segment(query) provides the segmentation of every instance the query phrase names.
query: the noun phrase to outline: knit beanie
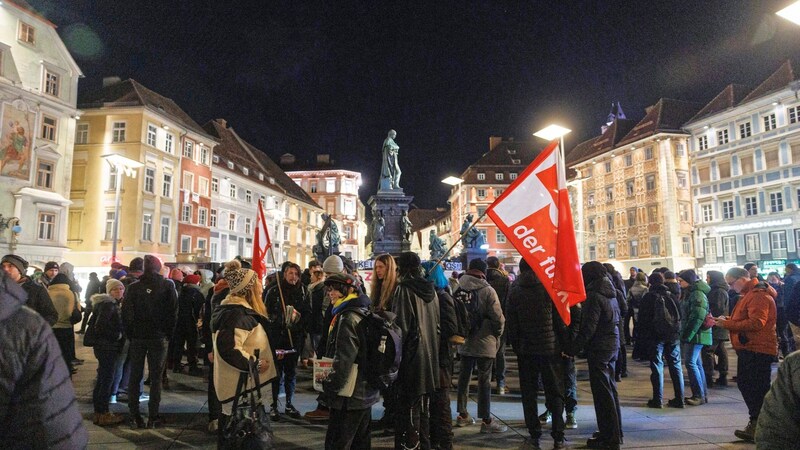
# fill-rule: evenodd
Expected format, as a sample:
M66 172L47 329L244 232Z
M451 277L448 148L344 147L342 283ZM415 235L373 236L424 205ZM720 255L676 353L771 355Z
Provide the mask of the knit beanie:
M397 261L398 270L400 274L406 274L420 268L421 261L418 255L414 252L403 252L398 256Z
M664 284L664 276L659 272L655 272L649 276L648 279L649 283L651 286L662 285Z
M487 263L481 259L479 258L474 258L476 259L472 259L469 263L468 270L478 270L486 274L487 270Z
M674 272L667 270L662 273L664 277L665 281L668 280L675 280L676 278Z
M157 274L161 272L162 266L161 262L156 256L147 254L149 255L145 255L143 265L145 273Z
M185 284L198 285L200 284L201 278L199 275L191 274L192 275L187 275L183 280Z
M256 279L256 275L254 271L250 269L235 269L233 270L227 270L224 277L228 284L230 289L230 294L234 295L250 289L255 283Z
M53 261L50 261L45 264L44 271L45 272L52 269L59 269L59 265L57 262Z
M687 269L682 271L678 274L678 278L682 279L683 280L689 284L691 284L695 283L698 279L696 272L692 269Z
M175 281L177 281L182 282L184 278L184 274L181 270L176 268L171 271L170 274L169 278Z
M21 275L25 276L28 265L28 262L23 258L17 255L10 254L3 256L1 262L3 263L7 263L11 264L17 268Z
M323 270L326 274L341 273L344 271L344 265L340 257L336 255L332 255L327 257L324 261L322 266Z
M129 271L132 272L143 271L144 267L144 261L141 257L137 257L133 259L132 259L129 264Z
M116 279L112 278L106 282L106 291L107 293L114 289L116 287L120 286L124 287L124 284L120 281Z

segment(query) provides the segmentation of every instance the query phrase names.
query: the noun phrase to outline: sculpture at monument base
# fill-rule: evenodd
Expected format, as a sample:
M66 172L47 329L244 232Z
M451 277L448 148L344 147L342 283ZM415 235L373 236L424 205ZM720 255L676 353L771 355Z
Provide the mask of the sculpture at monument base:
M445 241L437 236L435 230L430 230L429 241L430 259L434 261L441 259L445 255L446 249L446 245Z

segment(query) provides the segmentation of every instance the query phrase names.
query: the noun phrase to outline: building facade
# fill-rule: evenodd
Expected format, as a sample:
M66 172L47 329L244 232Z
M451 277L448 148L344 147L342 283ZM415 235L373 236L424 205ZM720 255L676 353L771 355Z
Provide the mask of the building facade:
M748 262L757 263L762 274L775 270L780 273L787 262L798 262L800 237L800 101L798 95L800 84L796 64L788 61L754 89L738 85L729 85L700 111L685 127L691 134L690 154L692 159L691 179L694 204L697 265L702 271L721 270Z
M83 75L56 32L56 26L30 8L27 3L10 0L0 3L0 142L2 158L0 162L0 182L4 186L0 193L0 252L17 254L28 260L32 266L42 268L47 261L53 260L61 262L68 258L68 224L70 208L70 191L76 119L81 113L76 109L78 81Z
M211 261L209 247L211 232L209 226L209 216L211 209L211 190L213 147L217 142L206 135L200 135L196 133L185 133L181 139L180 190L178 197L178 212L177 221L178 227L177 253L174 260L178 263L205 263Z

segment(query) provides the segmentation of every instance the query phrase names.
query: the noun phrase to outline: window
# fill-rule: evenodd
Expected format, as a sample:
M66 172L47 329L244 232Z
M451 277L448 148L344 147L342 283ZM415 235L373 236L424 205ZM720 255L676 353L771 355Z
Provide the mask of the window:
M648 218L648 222L651 223L656 223L659 221L658 212L658 206L656 205L649 205L647 208Z
M724 160L726 161L719 161L718 164L718 169L719 179L723 179L730 178L731 174L731 166L729 160Z
M194 143L191 141L186 140L184 146L183 157L190 159L193 159L194 151Z
M494 197L497 198L498 198L503 194L504 190L504 189L499 188L495 188L494 191Z
M616 258L616 243L614 242L609 242L607 247L608 249L608 259L612 259Z
M216 209L212 209L210 210L209 221L209 227L217 227L217 211Z
M88 144L89 128L89 124L85 123L80 123L76 125L76 129L75 144Z
M52 189L53 185L54 163L49 161L38 161L37 166L36 187L44 189Z
M646 179L646 190L649 191L655 191L656 187L656 179L655 175L647 175L645 181Z
M513 173L509 173L509 179L512 180L516 180L517 178L517 173L511 172Z
M746 216L755 216L758 214L757 205L757 198L754 196L750 197L745 197L745 212Z
M611 161L607 161L604 165L606 174L607 173L611 173L612 169L612 165Z
M231 231L236 231L236 214L232 212L230 212L228 218L228 229Z
M706 238L703 241L704 247L705 263L717 263L717 247L716 238Z
M216 177L212 177L211 182L211 191L214 193L219 193L219 179Z
M206 165L210 164L209 163L209 155L210 149L204 145L200 144L199 149L200 147L200 163Z
M198 220L197 224L201 226L206 226L207 222L207 214L208 210L206 208L200 207L198 209Z
M656 236L652 237L650 237L650 255L653 256L658 256L661 254L660 247L660 237Z
M174 149L174 135L173 135L169 133L167 135L166 133L165 146L165 152L172 154Z
M310 183L310 192L313 193L317 193L317 182L316 180L312 180Z
M191 192L194 192L194 174L190 172L184 170L183 175L183 179L182 188Z
M610 213L606 215L606 220L607 230L610 231L614 230L614 213Z
M596 219L593 217L588 219L588 231L591 233L595 233L596 227Z
M717 145L723 145L728 143L729 141L729 133L728 129L719 129L721 130L717 130Z
M772 252L772 259L786 259L788 255L787 240L787 235L785 229L780 231L774 231L770 233L770 240Z
M638 240L633 240L629 241L629 256L632 257L638 257Z
M632 154L626 154L624 158L626 168L627 167L629 167L633 165L633 161Z
M768 131L772 130L776 128L776 117L775 113L774 113L763 116L762 118L765 132Z
M753 173L754 169L754 159L752 154L745 155L740 155L741 175L747 175Z
M109 172L109 176L107 185L107 189L110 190L115 190L117 185L117 180L118 170L116 165L114 165L110 167Z
M357 192L353 187L353 180L348 178L343 180L344 182L344 187L343 189L345 193L357 193Z
M345 215L354 216L355 216L356 212L356 210L355 203L353 199L345 199L344 204L344 211L343 211ZM300 219L302 218L298 217L298 221L302 220ZM299 212L299 207L298 210Z
M45 68L45 79L44 92L49 95L56 97L58 97L60 92L60 75L49 70Z
M198 182L198 193L202 195L207 196L209 195L209 181L207 178L203 177L199 177Z
M676 157L681 157L685 156L685 147L683 143L676 143L675 149L675 153Z
M504 174L502 173L495 173L495 179L498 181L502 181L504 178Z
M742 139L749 137L752 135L752 131L751 124L748 120L748 122L744 122L739 124L739 138Z
M680 220L683 222L689 222L690 220L690 211L689 204L685 202L680 202L679 205L679 212Z
M636 210L634 209L631 209L627 210L627 216L628 226L635 226L636 224Z
M42 120L42 124L40 136L43 139L54 142L56 141L57 120L51 116L43 115Z
M797 123L800 119L800 106L794 106L787 109L789 121L790 125L791 124Z
M217 260L218 250L218 243L214 242L211 243L210 252L210 256L212 261L216 261Z
M593 207L595 204L595 196L594 192L590 192L587 196L587 203L589 207Z
M768 150L764 152L764 156L766 169L776 169L779 165L779 158L778 149L774 149L772 150Z
M706 150L708 147L708 137L704 135L703 136L699 136L697 140L698 142L698 150L701 151Z
M595 260L597 259L597 255L596 246L594 245L589 245L588 250L589 248L589 260Z
M288 226L284 226L283 233L283 239L284 241L288 241L289 240L290 230Z
M477 179L481 181L485 180L485 173L477 173Z
M142 231L142 241L152 241L152 214L143 214Z
M250 190L246 190L245 193L245 199L247 203L252 203L252 191Z
M327 179L326 182L326 192L331 193L335 192L336 180L334 179Z
M172 197L172 173L165 173L163 180L161 184L161 196L168 198Z
M736 263L736 241L735 236L722 236L723 256L723 261L727 263Z
M191 240L192 240L191 236L181 236L180 252L183 253L187 253L191 252Z
M608 202L614 201L613 200L613 187L609 186L607 187L606 188L606 198Z
M115 215L114 211L106 211L104 238L105 241L112 241L113 235Z
M751 260L756 260L760 259L760 238L759 234L745 234L745 255L746 259Z
M703 219L703 222L709 222L713 221L713 212L712 205L708 204L705 204L701 205L701 215Z
M120 143L126 141L126 122L114 122L112 126L112 143Z
M147 145L154 147L156 146L157 130L156 126L151 124L148 124L147 131L147 135L146 142L147 140Z
M783 205L782 192L773 192L769 194L770 196L770 208L772 213L777 213L783 211Z
M200 249L205 250L207 247L207 240L202 238L198 238L197 241L197 248ZM245 252L245 254L248 254L252 252L250 252Z
M35 28L27 23L19 21L19 27L18 40L19 40L28 44L35 45Z
M710 166L707 166L703 167L697 168L697 177L699 182L701 183L705 183L710 181Z
M677 184L679 189L688 189L688 177L686 173L684 172L678 172L676 173L677 179Z
M38 239L50 241L54 239L55 221L56 217L54 213L40 213L38 219Z
M248 176L249 174L249 169L246 167L242 167L242 171L245 176Z
M184 203L181 207L181 219L179 219L183 222L191 222L192 216L192 205L187 203Z
M650 147L646 147L644 151L645 159L646 160L652 160L654 156L653 152L653 148L651 145Z
M635 185L634 180L627 180L626 183L626 195L629 197L633 196L635 192Z
M237 189L236 185L232 184L230 184L229 189L229 196L234 199L236 199L237 195Z
M244 230L245 234L249 234L248 235L252 233L252 222L251 218L245 218L244 225Z
M722 202L722 216L723 220L730 220L734 218L734 202L731 200L727 200Z
M170 240L170 223L171 221L169 217L161 217L160 238L160 243L164 244L168 244Z
M682 236L682 254L687 255L691 253L691 238L686 236Z
M144 186L144 191L148 193L154 193L155 187L155 168L151 167L145 167Z
M484 199L486 196L486 189L482 189L482 188L476 190L476 194L479 200L480 199Z

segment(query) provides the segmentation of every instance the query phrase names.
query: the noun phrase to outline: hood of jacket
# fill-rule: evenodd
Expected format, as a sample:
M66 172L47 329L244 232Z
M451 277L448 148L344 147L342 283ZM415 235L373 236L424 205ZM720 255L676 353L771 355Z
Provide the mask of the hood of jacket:
M183 289L193 289L199 291L200 291L201 287L199 285L191 284L184 284L183 287Z
M724 273L713 271L709 271L710 285L711 288L720 288L726 291L730 289L730 288L724 277Z
M421 298L426 303L432 302L436 297L436 291L433 282L420 277L406 277L399 282L399 285L410 289L413 293Z
M525 271L520 273L516 279L515 282L516 285L522 287L531 287L542 284L538 277L533 272Z
M352 299L347 302L345 308L339 313L353 309L369 309L371 302L370 298L364 294L359 292L357 297Z
M773 298L773 300L777 298L777 291L765 281L751 280L744 288L741 293L742 297L751 291L760 290L764 291Z
M586 292L596 292L608 298L616 298L617 294L617 290L612 283L612 281L607 277L601 277L592 282L586 286Z
M662 284L657 284L655 285L651 285L649 288L648 292L650 292L666 296L669 296L670 292L667 286L666 286Z
M688 287L690 292L695 291L699 291L706 295L710 292L711 288L706 282L702 280L699 280L694 283Z
M476 290L490 285L485 279L474 276L467 273L463 275L459 278L459 285L462 289L467 290Z
M221 292L229 287L227 281L223 278L222 278L215 284L213 290L214 294L217 294Z
M107 294L95 294L91 296L92 307L96 306L102 303L115 303L117 302L114 298Z
M23 288L6 275L4 270L0 278L0 322L5 320L17 312L20 308L26 304L27 299L27 295Z

